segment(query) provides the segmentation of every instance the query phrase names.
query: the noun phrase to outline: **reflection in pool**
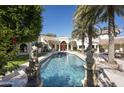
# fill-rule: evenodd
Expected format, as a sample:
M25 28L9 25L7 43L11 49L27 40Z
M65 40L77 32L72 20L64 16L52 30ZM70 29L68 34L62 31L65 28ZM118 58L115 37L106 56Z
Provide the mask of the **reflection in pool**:
M67 53L56 53L58 54L53 54L51 57L46 60L45 61L41 66L40 71L40 76L44 87L79 87L83 86L81 80L84 79L85 72L84 71L83 65L86 63L78 57L74 55Z

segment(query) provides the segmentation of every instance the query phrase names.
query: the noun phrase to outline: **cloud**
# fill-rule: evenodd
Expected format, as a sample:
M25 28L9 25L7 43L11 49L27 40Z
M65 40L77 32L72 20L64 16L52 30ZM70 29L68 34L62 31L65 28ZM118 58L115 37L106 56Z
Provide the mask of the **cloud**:
M120 36L124 36L124 29L119 29L120 31Z

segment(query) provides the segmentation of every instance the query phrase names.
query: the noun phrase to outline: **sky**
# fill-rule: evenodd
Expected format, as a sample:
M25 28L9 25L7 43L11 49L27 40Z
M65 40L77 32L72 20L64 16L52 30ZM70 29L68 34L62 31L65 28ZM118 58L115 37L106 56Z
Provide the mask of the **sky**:
M119 36L124 36L124 18L122 17L118 17L120 16L115 15L115 23L118 27L121 32ZM107 27L108 25L108 23L99 23L98 25L101 27Z
M57 35L58 36L66 36L70 37L71 35L72 30L73 32L73 16L76 9L76 6L68 5L47 5L49 6L44 6L45 10L43 13L43 28L42 32L43 34L48 33L53 33Z
M64 36L71 37L71 33L73 30L73 19L74 13L76 10L76 6L72 5L47 5L45 6L44 7L45 11L43 13L43 29L41 33L41 34L52 33L57 35L58 36ZM115 20L116 24L118 25L121 31L121 34L119 35L124 35L124 18L121 18L117 16L116 15ZM102 27L107 26L107 23L100 23L99 25Z

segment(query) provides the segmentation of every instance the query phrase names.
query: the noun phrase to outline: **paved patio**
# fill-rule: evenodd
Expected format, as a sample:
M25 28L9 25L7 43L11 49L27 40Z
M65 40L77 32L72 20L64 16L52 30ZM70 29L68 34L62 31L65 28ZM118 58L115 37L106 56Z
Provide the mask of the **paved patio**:
M101 82L100 80L98 81L102 83L99 83L101 87L102 86L107 87L105 86L110 87L115 86L120 87L124 87L124 82L123 84L124 78L123 79L124 75L124 60L123 59L119 59L115 58L115 60L119 66L119 69L116 69L116 66L111 66L111 64L108 64L105 59L107 59L107 56L103 56L106 58L104 59L101 57L97 57L96 60L96 64L98 68L102 68L102 73L100 75L99 79L103 79L102 80Z
M120 71L115 69L109 65L102 63L100 63L100 59L102 61L106 61L100 57L95 57L97 56L94 57L96 64L97 68L102 68L102 73L100 73L98 79L99 77L98 83L99 81L99 86L104 87L114 87L112 86L116 87L114 86L120 87L124 87L124 81L123 83L124 79L124 71ZM76 52L72 51L70 51L68 52L76 55L82 59L85 60L86 58L86 56L85 55L81 55L83 54L79 52L74 51ZM122 70L124 70L124 60L122 59L115 59L116 62L117 60L117 62L121 67Z

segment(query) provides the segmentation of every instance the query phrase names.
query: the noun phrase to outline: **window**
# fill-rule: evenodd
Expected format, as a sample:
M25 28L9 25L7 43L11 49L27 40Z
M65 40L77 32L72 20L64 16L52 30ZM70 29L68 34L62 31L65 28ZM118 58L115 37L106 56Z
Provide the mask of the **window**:
M80 45L79 48L82 48L82 45Z
M92 45L92 48L94 48L94 45Z

